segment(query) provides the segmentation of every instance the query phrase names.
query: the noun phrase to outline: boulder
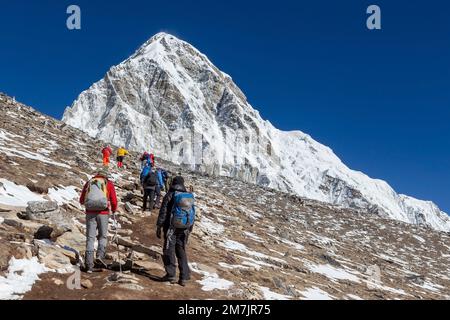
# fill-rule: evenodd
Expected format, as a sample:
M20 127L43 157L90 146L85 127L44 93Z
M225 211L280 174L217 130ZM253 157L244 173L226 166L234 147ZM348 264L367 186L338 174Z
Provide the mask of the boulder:
M9 261L11 257L13 251L12 247L10 243L4 241L0 241L0 272L4 271L8 269Z
M54 215L58 214L59 212L59 207L57 203L58 202L46 201L29 201L26 210L27 218L30 220L34 220L49 219Z
M61 273L71 272L73 270L70 257L67 255L69 254L68 250L63 249L56 246L40 240L34 240L34 243L38 250L38 257L40 262L44 264L48 268L54 270Z
M423 286L425 282L426 279L424 275L409 275L411 276L407 276L406 279L418 285Z
M31 259L33 255L30 246L25 244L22 244L14 249L13 252L13 256L17 259Z
M242 298L245 300L260 300L264 299L264 297L262 293L258 284L256 283L246 283L245 286L242 291Z
M44 264L47 268L54 270L57 272L65 273L70 271L72 267L71 261L70 263L70 258L65 255L62 252L54 250L56 251L51 252L47 254L39 254L39 261Z
M108 277L108 281L113 282L115 282L125 284L138 284L139 282L138 278L135 276L131 274L123 273L113 273Z
M86 246L86 236L80 232L79 233L78 229L74 228L73 231L67 232L57 238L56 243L62 247L66 247L74 249L79 252L84 251Z
M17 219L13 219L6 218L3 222L4 224L10 226L14 228L19 229L23 228L23 225L21 221Z
M118 229L117 232L119 235L126 236L130 236L133 232L132 230L128 229Z
M63 210L61 210L56 202L48 201L29 201L26 210L26 219L28 220L37 221L47 225L53 229L51 237L55 238L75 228L74 223L69 215Z
M34 238L37 239L51 239L51 235L53 231L53 228L49 227L50 226L42 225L34 234Z
M156 270L165 271L164 267L160 264L162 263L158 263L151 261L140 260L138 261L134 261L134 266L138 268L141 268L147 270Z
M126 247L132 248L132 250L138 252L143 253L155 259L159 259L161 257L159 253L153 250L149 247L143 245L132 241L128 238L118 237L118 241L120 245L122 245Z
M26 184L26 187L31 191L40 194L47 194L48 192L49 187L50 187L48 183L36 183L30 182Z

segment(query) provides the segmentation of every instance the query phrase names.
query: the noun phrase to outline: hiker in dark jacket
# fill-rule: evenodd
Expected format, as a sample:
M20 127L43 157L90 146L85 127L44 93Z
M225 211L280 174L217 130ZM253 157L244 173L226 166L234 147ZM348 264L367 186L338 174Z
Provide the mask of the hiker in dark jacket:
M157 174L152 168L149 173L144 177L142 179L142 185L144 190L143 201L143 211L144 213L147 209L147 203L150 202L149 207L150 211L154 209L155 192L158 183Z
M190 279L190 272L186 252L186 246L189 234L192 230L193 226L188 229L175 229L171 227L172 210L174 205L174 196L175 192L186 192L186 190L183 177L179 176L173 178L172 183L168 191L164 197L159 213L157 224L157 237L161 240L161 232L164 231L164 238L163 261L166 272L166 274L162 279L162 281L168 281L172 283L176 283L176 264L175 255L178 260L178 264L180 273L178 284L184 286L186 285L186 281Z

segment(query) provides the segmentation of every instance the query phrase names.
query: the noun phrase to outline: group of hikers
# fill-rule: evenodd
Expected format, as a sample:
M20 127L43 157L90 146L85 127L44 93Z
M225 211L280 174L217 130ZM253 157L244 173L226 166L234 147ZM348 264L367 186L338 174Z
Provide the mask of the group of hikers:
M143 201L142 211L160 209L156 224L156 235L159 240L164 236L163 253L163 261L166 273L160 280L185 286L190 277L190 272L186 252L186 247L189 235L192 231L195 219L195 201L192 188L188 191L185 186L184 178L180 175L171 176L169 172L161 168L155 166L154 155L145 151L139 159L141 170L139 179L142 187ZM109 145L102 148L103 166L84 186L80 198L80 203L85 206L86 218L86 242L85 271L91 273L99 266L108 269L108 265L105 261L106 249L108 242L108 223L111 214L115 221L115 213L118 209L118 201L114 184L109 178L109 158L113 152ZM123 168L124 157L130 153L122 147L117 150L117 168ZM178 259L179 281L176 277L176 267ZM165 191L164 197L160 205L161 191ZM95 241L97 237L98 245L95 257Z
M105 167L109 167L110 161L110 156L111 156L113 152L110 146L106 145L102 150L103 160L103 166ZM123 168L123 163L125 156L129 154L129 153L124 147L120 147L117 151L117 158L116 156L117 164L118 168Z

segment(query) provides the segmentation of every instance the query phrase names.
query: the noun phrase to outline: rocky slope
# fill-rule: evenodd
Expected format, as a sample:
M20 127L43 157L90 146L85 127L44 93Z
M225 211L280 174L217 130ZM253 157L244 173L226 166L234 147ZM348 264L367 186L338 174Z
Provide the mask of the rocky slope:
M185 288L158 282L163 273L161 258L161 241L156 238L154 226L157 212L140 214L141 196L136 183L138 153L133 153L127 160L128 167L122 171L112 170L112 178L116 183L120 200L119 221L119 254L111 241L109 248L109 260L121 262L124 272L119 278L116 272L107 270L89 275L82 273L80 289L70 290L67 283L84 253L84 215L76 201L83 183L101 164L100 148L102 143L63 123L43 115L0 94L0 299L260 299L450 299L450 236L446 233L377 216L367 211L347 209L227 178L197 173L157 158L157 163L173 172L182 171L188 183L194 186L200 215L189 244L193 280ZM115 228L111 220L111 239Z
M214 66L206 56L189 44L165 33L160 33L150 39L128 59L109 70L104 78L82 93L64 115L63 122L82 130L91 136L136 150L152 150L163 158L210 174L230 176L244 181L296 194L303 197L355 209L361 209L385 217L420 225L428 225L438 230L450 231L450 218L431 202L420 201L404 195L399 195L384 181L372 179L362 173L351 170L327 147L315 141L308 135L300 131L284 132L277 129L269 122L262 119L230 77Z

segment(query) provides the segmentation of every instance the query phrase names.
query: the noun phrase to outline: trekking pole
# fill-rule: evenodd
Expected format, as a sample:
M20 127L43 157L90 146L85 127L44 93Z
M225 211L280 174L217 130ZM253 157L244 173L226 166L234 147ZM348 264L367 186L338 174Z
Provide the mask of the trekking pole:
M115 212L113 212L113 218L115 226L115 234L117 249L117 261L119 265L120 274L121 272L122 274L122 269L120 261L119 248L118 232L117 228L117 222L115 214Z

